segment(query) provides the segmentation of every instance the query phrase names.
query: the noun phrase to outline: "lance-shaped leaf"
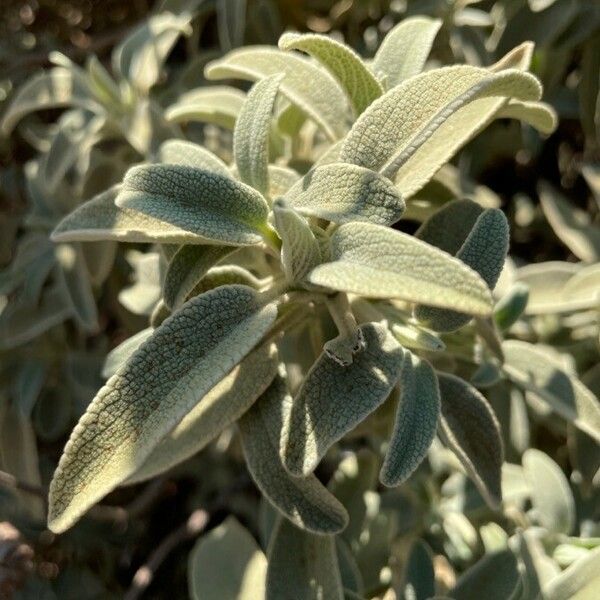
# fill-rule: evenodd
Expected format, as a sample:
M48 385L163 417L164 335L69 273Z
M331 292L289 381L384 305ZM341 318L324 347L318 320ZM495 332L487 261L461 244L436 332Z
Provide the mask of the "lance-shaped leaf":
M174 139L164 142L159 148L157 157L159 162L170 164L182 165L199 168L208 171L212 171L224 176L230 176L229 170L226 164L217 156L208 150L197 144L182 140Z
M400 394L394 428L380 474L380 481L387 486L397 486L408 478L424 459L435 436L440 412L440 394L436 374L429 363L406 350L399 382Z
M499 209L486 209L478 218L467 238L456 254L456 257L477 272L487 284L490 290L494 289L504 265L509 245L509 228L507 219ZM471 316L452 311L447 311L425 306L418 306L415 311L416 318L435 331L453 331L465 325L471 320Z
M543 586L542 593L542 597L546 600L572 600L579 599L584 600L594 598L600 584L600 548L597 547L586 556L576 561L564 571Z
M364 349L355 354L351 364L343 367L324 351L312 367L292 403L285 406L285 421L280 450L285 467L294 475L311 473L330 446L355 427L380 405L389 395L401 372L403 357L403 350L383 324L370 323L360 326L359 330L364 341Z
M285 197L294 209L303 214L341 223L352 221L365 221L383 225L390 225L398 221L405 209L404 201L390 180L369 169L344 163L335 163L315 167L288 191Z
M283 50L300 50L314 57L338 80L349 98L356 116L360 115L371 103L383 93L383 89L381 85L369 70L358 54L349 47L327 36L314 34L304 34L286 33L279 38L279 47Z
M233 252L235 248L228 246L194 245L184 245L178 250L169 263L165 275L163 286L163 298L168 308L175 309L182 305L190 293L210 268Z
M258 290L261 286L261 281L254 276L247 270L242 267L232 264L213 267L208 272L197 284L187 296L188 299L223 285L240 284L248 286Z
M256 83L248 94L236 123L234 131L234 157L240 179L263 194L269 193L269 174L268 170L269 156L269 138L271 130L271 119L279 86L283 78L283 74L277 74L265 78Z
M331 261L315 268L308 276L309 282L333 289L355 293L374 298L395 298L453 309L471 314L488 315L491 311L491 292L479 275L459 260L440 250L411 236L389 228L367 223L347 223L339 227L332 236L330 245Z
M476 485L485 500L492 508L497 509L502 501L501 482L501 471L503 460L503 448L499 424L492 409L482 394L463 380L453 375L438 373L441 398L440 432L446 444L457 456Z
M340 160L384 172L387 177L393 177L397 171L424 142L453 115L476 100L495 97L495 110L505 102L502 98L514 97L521 100L538 100L541 94L540 84L533 76L514 69L509 69L495 73L485 69L463 65L432 70L412 78L399 85L374 102L357 120L343 142ZM486 112L477 122L476 130L488 119ZM464 132L458 128L454 135L462 138ZM471 123L468 119L465 124L470 135Z
M202 450L227 427L237 420L271 384L277 372L277 362L274 347L268 344L263 344L253 351L225 377L214 386L168 435L164 437L145 461L141 468L128 479L127 483L136 483L153 477L171 468Z
M66 530L89 508L133 473L141 466L160 440L252 349L274 322L277 310L274 304L264 305L255 291L243 286L226 286L197 297L168 319L136 351L99 392L71 434L50 486L49 503L49 527L57 533Z
M125 363L141 344L151 336L154 328L148 327L128 338L110 351L106 357L102 370L102 376L107 379L113 376L121 366Z
M570 534L575 524L575 502L567 479L560 467L548 456L542 452L535 449L527 449L522 458L525 475L531 486L531 500L537 519L542 526L555 533Z
M277 200L273 206L273 211L275 226L282 241L281 260L285 275L291 282L302 281L310 270L321 262L321 254L319 244L306 220L292 209L288 208L282 200Z
M549 105L539 102L523 102L512 100L500 109L496 114L496 118L502 118L517 119L533 127L542 133L549 134L555 130L558 122L558 118L554 109Z
M118 207L133 210L181 229L203 239L205 243L220 243L228 245L252 245L262 242L261 231L265 230L268 206L263 197L254 189L229 177L208 171L182 165L146 165L131 168L127 173L115 202Z
M403 598L414 598L414 600L427 600L435 595L435 579L432 552L428 545L424 542L418 539L413 545L409 554L404 574L403 583Z
M288 167L284 167L277 165L269 165L268 169L269 173L269 182L270 186L269 193L270 197L275 197L282 196L300 179L300 175L294 170Z
M424 66L436 35L442 23L440 19L433 19L423 16L404 19L388 32L376 53L372 66L374 73L385 76L385 82L387 89L391 89L403 81L420 73Z
M193 600L241 600L255 598L264 598L267 563L265 556L250 533L233 517L228 517L223 523L198 539L189 556L188 565L188 578L190 595Z
M165 110L165 120L175 123L190 122L202 122L221 126L232 131L245 99L245 94L235 88L224 86L213 86L215 87L193 89L181 95L177 101Z
M255 46L230 52L221 59L209 63L205 70L205 76L210 80L236 77L246 80L256 81L274 74L284 73L285 76L280 85L280 90L286 97L314 120L331 140L339 139L346 133L348 116L347 103L344 93L333 77L326 71L305 58L264 46Z
M566 371L561 363L550 358L548 354L528 343L515 340L510 340L503 343L502 347L505 355L504 371L511 380L548 404L557 413L596 440L600 442L600 403L591 391L573 374Z
M315 535L298 529L284 519L280 519L274 530L268 556L266 600L280 600L287 598L298 600L344 600L344 595L335 546L335 539L331 536Z
M283 424L283 405L291 402L285 381L281 376L277 376L269 388L242 417L239 421L239 428L248 468L254 480L266 498L283 514L297 526L316 533L327 534L337 533L345 528L348 522L348 515L342 505L327 490L313 474L306 477L293 477L286 472L280 460L278 452Z

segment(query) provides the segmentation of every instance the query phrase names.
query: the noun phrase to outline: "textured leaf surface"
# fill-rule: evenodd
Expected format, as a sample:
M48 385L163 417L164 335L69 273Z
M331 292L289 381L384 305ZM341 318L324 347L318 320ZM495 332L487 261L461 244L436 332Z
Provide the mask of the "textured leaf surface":
M501 483L501 471L503 460L503 450L499 424L493 411L481 393L460 378L453 375L439 373L438 377L441 397L441 409L440 430L446 443L458 457L486 501L494 509L498 508L502 500Z
M340 223L351 221L367 221L382 225L390 225L398 221L405 209L404 201L392 183L386 178L373 171L354 165L339 163L335 163L316 167L295 184L285 195L286 200L297 210L303 214L317 217Z
M281 444L281 452L284 465L293 475L306 474L312 472L331 445L355 427L381 404L387 397L398 379L402 366L403 350L383 324L371 323L359 327L365 345L364 349L354 355L352 364L344 367L323 352L310 370L292 403L285 406L285 423Z
M281 376L277 376L265 393L239 421L239 426L244 452L250 473L265 497L280 511L297 526L318 533L336 533L344 529L348 521L348 516L344 508L326 489L314 475L303 477L293 477L286 472L279 458L279 449L284 416L284 405L291 402L285 381Z
M274 531L268 559L266 600L281 600L285 599L304 600L343 600L344 596L336 554L334 537L330 536L316 535L299 530L285 519L280 519Z
M285 33L279 40L279 47L283 50L300 50L314 57L338 80L348 96L355 113L358 116L377 98L384 92L382 86L368 69L360 57L349 47L325 35Z
M238 419L268 387L276 375L277 365L274 348L266 344L254 350L238 365L209 391L169 434L165 436L148 457L140 469L128 479L128 483L135 483L158 475L199 452L226 428Z
M318 123L330 139L334 140L343 136L347 130L346 125L348 117L347 103L343 91L334 79L323 69L311 63L308 59L268 47L256 46L249 48L235 50L229 53L223 58L208 64L204 73L209 80L236 77L247 80L256 81L274 74L284 73L285 76L280 86L281 92L293 103Z
M131 336L110 351L106 357L102 370L102 376L107 379L113 376L117 371L130 357L141 344L151 336L154 328L148 327Z
M233 517L228 517L223 523L198 539L189 556L188 565L188 576L190 596L194 600L250 600L264 597L267 566L267 560L250 533Z
M504 265L509 245L509 228L507 219L499 209L486 209L478 218L467 238L455 256L479 274L491 290L494 289ZM452 311L446 311L430 307L416 307L415 316L429 327L435 331L453 331L468 323L472 317Z
M183 304L190 293L210 268L233 252L235 248L226 246L184 245L178 250L169 263L165 275L163 286L163 295L166 305L172 309L177 308Z
M504 369L510 379L550 405L551 408L568 421L598 441L600 441L600 403L591 391L572 374L567 372L561 364L556 361L550 360L548 354L528 343L515 340L504 341L502 346L505 356Z
M513 100L501 108L496 115L496 118L504 118L517 119L533 127L542 133L549 134L555 130L558 122L558 118L554 109L549 105L539 102L522 102Z
M156 445L232 367L236 365L264 335L276 318L276 306L261 304L255 291L242 286L226 286L195 298L161 325L139 348L98 393L73 431L50 486L49 528L58 533L67 529L91 506L134 472L145 461Z
M164 142L160 147L158 153L158 160L162 163L181 165L212 171L224 176L231 176L227 166L221 159L211 152L200 145L191 142L174 139Z
M287 278L292 282L302 281L310 270L321 262L321 254L319 244L306 220L293 210L289 208L281 201L275 201L273 211L275 226L282 241L281 256L282 265Z
M309 274L309 279L312 283L335 289L377 298L395 298L455 309L472 314L488 315L491 311L491 294L485 282L473 271L463 263L444 252L406 234L378 225L362 223L349 223L340 226L331 237L331 262L320 265Z
M395 420L394 428L380 474L380 481L387 486L397 486L408 478L424 459L435 436L440 412L440 394L436 374L429 363L406 350L399 383L400 387L400 397Z
M271 130L271 119L279 86L283 77L283 73L267 77L257 82L248 94L236 123L234 133L234 158L241 181L250 185L263 194L268 193L269 189L269 138Z
M150 165L134 167L128 171L115 202L118 207L136 211L186 231L203 239L207 243L215 242L232 245L251 245L259 243L262 239L260 232L266 225L268 206L260 194L248 186L216 173L182 165Z
M387 89L391 89L403 81L420 73L424 66L436 35L442 23L439 19L433 19L422 16L405 19L389 31L384 39L375 56L372 67L375 73L383 75Z
M531 500L537 518L542 526L553 532L568 535L572 531L575 524L575 502L568 481L559 466L548 456L542 452L535 449L527 449L522 458L525 474L531 487Z

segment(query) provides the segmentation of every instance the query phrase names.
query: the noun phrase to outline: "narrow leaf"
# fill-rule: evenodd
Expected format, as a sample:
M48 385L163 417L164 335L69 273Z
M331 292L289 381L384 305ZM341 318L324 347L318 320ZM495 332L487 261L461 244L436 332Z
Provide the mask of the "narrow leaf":
M338 80L349 98L356 116L360 115L371 103L383 93L383 89L381 85L368 69L360 57L349 47L327 36L322 35L286 33L279 40L279 47L283 50L300 50L314 57Z
M300 213L340 223L352 221L365 221L383 225L390 225L399 220L405 208L405 203L391 181L375 172L358 166L342 163L334 163L314 168L291 188L284 197Z
M229 170L226 164L217 156L200 145L191 142L175 139L164 142L160 147L157 156L159 162L164 163L194 167L208 171L212 171L224 176L230 176Z
M263 494L276 508L297 526L316 533L329 534L337 533L345 528L348 522L348 516L344 508L326 489L313 474L306 477L292 477L285 470L280 461L278 452L283 424L283 404L291 402L284 379L279 375L267 390L239 421L239 426L245 455L249 471Z
M577 561L543 587L542 591L544 600L583 600L595 598L600 582L600 548L595 548L585 557Z
M312 472L331 445L355 427L385 401L398 379L402 367L403 351L384 325L372 323L360 326L359 331L364 343L364 349L354 355L352 364L344 367L330 357L327 352L323 352L310 370L292 404L285 406L285 423L281 443L281 454L285 467L293 474L298 475Z
M271 326L276 316L276 307L271 304L264 306L254 290L241 286L227 286L207 293L192 300L167 320L138 349L97 394L71 435L50 486L49 505L49 527L57 533L66 530L89 508L139 468L160 440L182 419L223 376L245 356Z
M435 595L435 579L432 553L427 544L418 539L413 545L410 552L404 572L403 585L403 594L401 598L411 598L415 600L427 600Z
M442 403L441 408L440 431L447 445L457 456L489 505L494 509L498 509L502 500L501 481L501 471L503 460L503 450L499 424L493 411L481 393L460 378L453 375L440 373L438 376Z
M399 382L400 390L400 397L395 420L394 428L380 474L380 481L385 485L391 487L399 485L413 473L425 457L435 436L440 412L440 394L436 374L429 363L406 350Z
M555 111L550 105L539 102L522 102L513 100L501 108L496 115L496 118L502 118L517 119L533 127L542 133L546 134L550 134L556 129L558 121L558 117Z
M444 252L406 234L378 225L363 223L350 223L339 226L331 238L331 262L316 267L307 278L314 284L376 298L397 298L412 302L419 302L473 314L488 315L491 311L491 295L487 286L480 276L463 263Z

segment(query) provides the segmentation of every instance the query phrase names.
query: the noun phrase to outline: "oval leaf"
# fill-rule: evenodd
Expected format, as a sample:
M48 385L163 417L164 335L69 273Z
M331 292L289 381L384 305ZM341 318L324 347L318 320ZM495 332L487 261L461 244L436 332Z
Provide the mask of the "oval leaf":
M219 175L230 176L229 170L226 164L217 156L200 145L191 142L175 139L164 142L159 148L157 157L159 162L169 164L184 165L218 173Z

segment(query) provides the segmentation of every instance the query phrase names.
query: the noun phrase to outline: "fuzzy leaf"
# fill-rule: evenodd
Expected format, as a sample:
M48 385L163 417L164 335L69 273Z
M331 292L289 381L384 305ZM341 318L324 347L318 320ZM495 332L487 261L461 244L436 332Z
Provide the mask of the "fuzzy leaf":
M178 250L169 263L165 275L163 286L163 296L166 306L172 309L179 308L185 301L190 293L200 281L210 268L233 252L235 248L228 246L194 245L184 245Z
M141 344L151 336L153 332L153 328L149 327L131 336L114 348L107 354L102 370L102 376L106 379L113 376L121 366L125 363Z
M269 165L268 169L269 173L269 181L270 187L269 192L269 196L273 198L285 195L292 186L300 179L300 175L294 170L290 168L277 165Z
M335 542L332 536L315 535L298 529L284 519L280 519L274 531L268 557L266 600L281 600L285 599L304 600L344 600L341 578L335 548Z
M488 119L485 110L479 117L467 112L468 119L462 121L459 110L478 100L494 99L495 111L506 101L502 98L513 97L522 100L537 100L541 94L540 84L533 76L514 69L494 73L482 68L462 65L432 70L407 80L374 102L355 123L343 142L340 160L380 171L388 177L394 177L400 167L443 125L456 114L454 136L464 142L469 139L472 131L479 129ZM474 118L477 125L473 129ZM460 145L455 138L454 143Z
M159 162L169 164L182 165L215 172L220 175L226 176L230 176L229 170L226 164L217 156L200 145L191 142L175 139L164 142L160 147L157 156Z
M251 349L271 326L276 316L276 307L272 304L264 306L255 292L244 286L227 286L207 293L191 301L166 321L136 351L98 393L73 431L62 456L50 487L49 527L57 533L66 530L89 508L138 469L158 443Z
M595 548L585 557L577 561L543 587L542 596L545 600L591 600L597 595L598 587L600 584L600 548Z
M232 264L213 267L208 272L196 285L191 292L187 295L187 300L205 292L223 285L238 284L246 285L255 289L259 289L261 285L261 281L254 276L247 269Z
M368 69L360 57L349 47L325 35L286 33L279 38L279 47L283 50L299 50L307 53L320 62L337 79L348 96L356 116L360 115L371 103L383 93L383 89L381 85Z
M285 73L279 89L283 94L322 127L327 137L333 140L341 138L347 131L346 125L348 112L346 99L342 90L334 79L323 69L315 65L305 58L264 46L256 46L232 51L219 60L209 63L204 71L207 79L212 80L235 77L246 80L256 81L274 74Z
M524 454L522 460L525 473L531 487L531 499L534 510L539 523L550 531L555 533L570 534L575 524L575 502L568 481L560 467L548 456L542 452L535 449L527 449Z
M292 282L302 281L310 270L321 262L321 254L319 244L305 219L293 210L287 207L282 200L277 200L273 206L274 224L282 241L281 260L285 275Z
M300 213L340 223L352 221L367 221L382 225L390 225L399 220L405 208L405 203L392 183L386 178L373 171L358 166L341 163L334 163L316 167L295 184L285 195L286 200Z
M365 348L354 355L352 363L344 368L324 351L311 368L292 403L284 406L285 421L280 450L285 467L294 475L307 474L313 471L330 446L359 424L387 398L398 378L402 369L403 351L384 325L371 323L359 327Z
M115 202L118 207L133 210L181 229L204 240L204 243L220 243L228 245L252 245L262 242L261 230L265 228L268 207L263 197L253 189L230 178L208 171L182 165L148 165L131 168L127 173Z
M271 129L272 114L279 87L283 78L283 74L277 74L265 78L255 83L247 96L236 123L234 131L234 158L240 178L243 182L253 187L264 195L269 192L269 174L268 170L269 156L269 140Z
M406 350L399 382L400 390L400 397L395 420L394 428L380 474L380 481L385 485L391 487L399 485L413 473L425 457L435 436L440 412L440 394L436 374L429 363Z
M177 101L165 110L165 119L173 123L196 122L214 124L228 129L233 130L245 98L245 94L235 88L224 86L213 86L215 87L193 89L181 95Z
M373 71L384 76L387 89L391 89L403 81L420 73L424 66L436 36L442 24L441 20L433 19L423 16L419 16L405 19L389 31L385 37L375 56L372 67Z
M273 346L266 344L255 349L209 391L169 434L164 437L145 461L141 468L128 479L129 484L145 480L164 472L202 450L227 427L237 420L267 388L273 380L277 372L277 363Z
M513 382L527 390L546 403L557 413L596 440L600 442L600 403L591 391L572 374L568 373L560 363L549 359L548 354L528 343L515 340L504 341L502 346L505 357L504 371Z
M336 533L344 529L348 522L348 515L343 507L312 474L306 477L293 477L286 472L280 461L278 452L283 424L283 404L291 402L285 381L281 376L277 376L269 388L243 416L238 422L248 468L253 478L263 494L275 507L298 527L317 533L326 534Z
M499 209L486 209L478 218L467 238L455 256L479 274L491 290L494 289L504 265L509 245L509 228L507 219ZM471 316L452 311L448 311L426 306L418 306L415 311L416 318L435 331L453 331L465 325L471 320Z
M502 500L501 483L501 471L503 460L503 449L499 424L493 411L484 396L463 380L453 375L439 373L438 377L441 396L441 408L440 431L447 445L457 456L489 505L494 509L498 509Z
M264 597L267 566L266 558L249 532L233 517L228 517L223 523L198 539L189 555L188 566L188 576L190 596L194 600L247 600Z
M481 277L463 263L444 252L406 234L374 224L360 223L349 223L340 226L331 237L331 261L315 268L308 276L310 282L333 289L355 293L376 298L397 298L412 302L419 302L458 310L472 314L486 315L491 312L491 293Z
M496 114L496 118L502 118L517 119L533 127L542 133L549 134L553 132L557 127L558 119L556 112L551 106L540 102L522 102L513 100L501 108Z

